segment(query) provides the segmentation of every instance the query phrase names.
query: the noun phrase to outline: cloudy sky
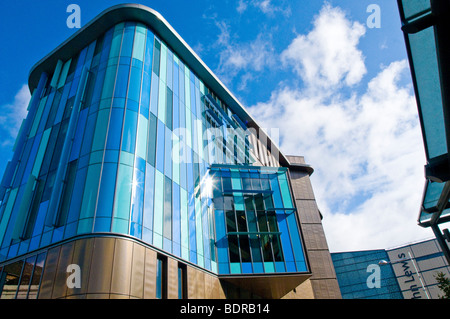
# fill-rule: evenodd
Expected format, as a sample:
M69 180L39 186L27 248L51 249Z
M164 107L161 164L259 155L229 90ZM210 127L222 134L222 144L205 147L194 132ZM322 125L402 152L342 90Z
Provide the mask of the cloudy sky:
M330 251L382 249L432 237L431 231L416 226L424 183L423 169L425 159L416 105L396 1L386 0L285 1L281 0L193 1L180 0L160 1L139 1L159 11L269 133L274 132L281 150L287 155L302 155L315 170L312 181L318 205L324 217L323 221ZM0 3L0 39L2 46L0 55L0 172L11 157L14 140L26 111L30 94L27 85L28 73L32 66L60 43L76 31L67 27L67 6L72 3L80 5L82 25L110 6L122 2L101 0L95 1L25 1Z

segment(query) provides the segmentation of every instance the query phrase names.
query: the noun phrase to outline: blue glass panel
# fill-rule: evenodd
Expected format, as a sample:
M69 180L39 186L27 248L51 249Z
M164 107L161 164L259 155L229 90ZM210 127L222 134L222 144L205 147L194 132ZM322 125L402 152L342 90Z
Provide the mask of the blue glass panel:
M167 127L165 127L165 147L164 151L165 155L164 156L164 172L167 177L172 178L172 150L172 131Z
M80 215L80 218L93 217L94 215L96 200L97 200L98 188L100 177L101 164L95 164L93 165L89 165L88 168L85 185Z
M284 262L275 262L276 273L277 272L286 272L286 268L285 267Z
M179 67L177 63L174 63L173 66L173 89L174 95L178 97L179 95Z
M39 208L34 227L32 235L32 237L42 234L44 226L45 220L46 215L49 202L50 201L45 201L40 204Z
M116 218L127 220L129 219L130 206L131 198L131 193L133 178L133 168L127 165L119 164L116 187L116 193L114 207L114 217Z
M143 74L143 78L141 95L140 108L140 112L144 117L148 119L149 113L150 94L151 88L151 79L149 73L145 72Z
M130 153L134 153L135 151L136 136L137 126L138 113L130 110L126 110L125 119L124 129L122 141L122 150Z
M69 215L68 213L67 223L73 222L77 220L79 215L82 199L85 181L87 170L87 166L78 170L74 185L73 192L70 204Z
M73 161L74 159L78 158L80 150L83 137L83 133L85 128L88 112L88 109L85 109L80 112L76 130L73 142L71 154L69 161Z
M180 188L178 184L174 183L173 184L173 191L172 195L173 195L172 201L173 205L173 229L172 238L174 242L174 243L181 244L181 221L180 200Z
M124 110L119 108L112 108L111 110L111 114L110 123L109 127L107 140L106 149L111 149L118 150L120 145L121 136L123 119Z
M159 79L152 71L151 87L150 106L150 110L156 117L158 114L158 106L159 86Z
M172 90L173 88L173 53L172 53L169 48L167 51L167 74L166 83L168 87Z
M165 175L164 182L164 212L163 229L163 233L164 237L168 239L172 239L172 183L171 179L166 176Z
M110 232L111 226L111 218L99 217L98 216L95 220L94 227L94 232Z
M148 28L147 31L147 35L145 52L144 65L144 70L149 74L151 73L152 67L153 53L154 35Z
M90 153L91 149L92 138L93 138L96 120L96 115L98 114L91 114L93 115L89 115L87 122L85 131L83 139L83 143L82 146L80 156Z
M196 229L195 202L194 193L192 192L188 192L188 196L189 228L189 245L191 253L191 257L190 261L196 263L197 259L196 258L197 249L196 236ZM195 262L192 258L193 254L195 257Z
M135 23L131 22L127 22L125 26L122 44L121 52L121 56L131 57L132 53L134 39L135 27Z
M290 261L294 261L294 257L293 255L292 248L289 235L288 227L286 221L286 216L284 212L280 211L278 211L276 215L277 219L278 226L281 233L280 237L281 241L282 248L284 256L286 262Z
M148 135L147 156L147 160L154 168L155 166L156 160L157 128L157 119L155 115L151 113L149 118L148 129Z
M99 64L101 65L105 63L106 63L107 60L109 55L109 52L111 48L111 44L114 31L114 28L110 28L105 34L104 37L102 50Z
M180 60L179 63L179 91L178 95L182 104L185 104L185 78L184 69L184 65Z
M290 237L291 239L292 244L294 253L294 257L296 261L304 261L303 249L302 248L298 227L295 217L294 213L290 214L288 214L286 219L288 224Z
M101 179L97 208L96 217L111 217L112 215L114 199L115 184L116 180L117 167L117 163L103 163L103 169Z
M145 178L144 173L138 169L134 169L134 178L132 188L131 215L131 221L132 221L130 229L130 235L141 238L142 234L141 227L142 229L143 217L144 194L144 190L145 184L144 186Z
M151 231L153 228L153 210L154 188L155 175L154 168L149 164L146 165L145 182L145 186L144 205L143 222L143 226Z
M270 182L271 188L273 192L273 199L275 207L276 208L283 208L283 203L280 190L278 181L276 173L270 176Z
M116 83L114 91L114 97L117 98L125 98L127 93L128 81L130 66L125 64L120 64L118 68L117 75Z
M179 110L180 106L179 105L179 101L178 96L174 95L173 98L173 129L174 133L180 133L176 131L179 129L180 125L180 119Z
M164 158L165 136L165 126L159 119L157 122L157 136L156 157L156 167L159 171L163 173L164 171Z
M130 81L128 94L128 98L135 101L139 101L139 98L141 86L142 68L138 68L132 67L131 70L130 77Z

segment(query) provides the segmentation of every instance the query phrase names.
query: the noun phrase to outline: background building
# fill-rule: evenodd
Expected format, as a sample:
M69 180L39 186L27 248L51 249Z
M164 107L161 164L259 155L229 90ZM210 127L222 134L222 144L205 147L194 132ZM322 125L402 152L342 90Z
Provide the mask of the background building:
M378 250L332 253L332 257L343 299L436 299L443 294L438 287L435 277L438 272L443 272L449 279L450 275L450 268L436 238L424 241L410 244L386 250ZM375 268L380 272L380 287L375 287L370 284L370 277Z
M312 170L301 157L285 156L232 95L164 19L157 12L140 5L126 4L107 9L35 65L30 72L29 85L32 97L15 146L14 156L7 166L0 188L0 298L335 298L341 297L309 178ZM68 279L74 266L80 272L79 285L69 285Z

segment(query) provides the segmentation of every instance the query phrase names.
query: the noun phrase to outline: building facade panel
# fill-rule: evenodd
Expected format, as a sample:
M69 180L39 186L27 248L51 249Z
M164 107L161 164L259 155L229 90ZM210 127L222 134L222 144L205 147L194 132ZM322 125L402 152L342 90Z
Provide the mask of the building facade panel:
M447 262L435 239L406 245L386 250L351 252L333 253L332 256L340 287L344 298L371 298L394 299L437 299L444 293L437 287L436 275L441 272L448 278L450 269ZM367 282L376 267L380 270L378 274L380 279L380 285L376 287ZM358 276L353 275L353 271L360 271ZM391 292L385 293L387 288Z
M245 296L249 297L284 296L295 287L285 278L292 275L298 285L311 275L307 249L317 250L311 255L328 264L321 273L333 278L329 254L308 176L296 170L291 180L288 160L234 98L158 13L139 5L120 5L105 11L36 65L32 70L29 81L32 94L28 114L16 142L16 149L3 178L0 189L0 267L2 275L0 290L6 296L50 298L190 298ZM25 256L34 257L37 251L46 256L39 283L26 293L15 286L22 277L16 270L26 264ZM67 280L67 269L73 265L81 266L81 285L72 287ZM247 275L252 289L236 286L232 278L222 281L222 276ZM267 275L274 288L272 292L263 290L261 274ZM302 214L306 214L305 221L314 223L302 229ZM270 276L282 276L280 283Z

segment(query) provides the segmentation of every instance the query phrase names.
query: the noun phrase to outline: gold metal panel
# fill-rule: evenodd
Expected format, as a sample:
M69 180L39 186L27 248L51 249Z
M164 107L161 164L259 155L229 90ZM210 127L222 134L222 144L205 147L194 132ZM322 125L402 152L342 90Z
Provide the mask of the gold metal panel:
M195 282L199 279L196 278L197 270L195 270L195 268L188 266L187 265L187 269L188 291L188 298L192 299L196 299L197 297L195 286Z
M145 255L145 247L137 243L133 243L133 253L131 279L130 295L139 298L143 298L144 292L144 277Z
M116 242L114 252L113 266L112 270L111 285L111 294L123 294L129 296L130 292L131 276L132 263L133 251L133 242L128 240L116 239Z
M144 282L144 299L156 299L156 265L157 253L150 249L145 249L145 259Z
M115 239L111 238L101 238L99 237L94 239L94 243L91 263L89 272L88 293L104 293L109 294L110 290L111 280L112 268L114 253Z
M72 264L77 264L80 268L81 274L81 284L79 288L67 288L67 296L73 295L84 294L87 292L88 286L90 269L93 250L95 239L93 238L89 238L87 239L82 239L75 241L74 252L73 251Z
M178 299L178 262L172 258L168 258L168 274L167 278L168 282L167 285L168 291L167 295L168 299Z
M72 259L74 248L74 242L70 242L61 246L56 274L54 284L52 295L54 299L63 297L66 295L67 285L67 281L69 274L67 271L67 267L72 263Z
M60 250L60 246L48 250L46 260L44 267L42 279L38 299L50 299L52 296L52 291L56 273L56 269L58 262Z
M201 271L197 270L196 273L197 271L196 277L197 279L195 283L196 294L198 299L204 299L205 297L205 273Z

